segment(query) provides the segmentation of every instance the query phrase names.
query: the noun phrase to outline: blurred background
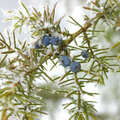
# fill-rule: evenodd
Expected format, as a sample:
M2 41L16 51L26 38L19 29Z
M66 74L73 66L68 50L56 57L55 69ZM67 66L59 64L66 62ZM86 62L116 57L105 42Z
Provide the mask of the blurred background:
M109 72L109 79L107 80L105 80L105 86L96 86L90 85L85 88L89 90L90 91L97 92L101 94L92 98L87 98L87 99L96 101L95 107L97 110L98 111L96 115L97 116L97 120L120 120L120 73L115 73ZM66 20L70 19L67 16L71 16L77 21L82 24L84 23L84 15L89 13L81 7L88 5L90 0L20 0L27 6L34 6L36 9L43 10L43 6L47 4L49 5L51 10L57 1L56 16L56 20L63 16L63 15L67 15L66 16L63 20L60 25L64 28L65 27L71 31L69 32L74 32L77 28L74 26L68 23L67 22ZM43 93L43 96L46 97L46 100L49 106L47 110L50 115L48 116L40 116L43 118L40 120L68 120L69 116L69 114L65 109L64 111L60 105L60 104L66 101L67 102L68 101L67 99L63 99L63 96L58 96L60 95L56 94ZM18 8L19 7L18 0L0 0L0 32L3 32L5 28L9 27L9 23L4 22L4 24L2 21L3 17L4 19L6 15L5 12L7 10L14 10ZM115 40L118 38L120 39L120 35L118 33L110 32L112 31L107 31L107 32L100 35L100 38L99 37L98 40L99 44L102 44L104 40L104 44L108 47L112 46ZM54 87L54 90L58 89L56 87L56 86L51 85L47 85L45 86ZM100 43L99 39L101 39L102 36L102 39ZM105 30L105 26L101 26L104 28ZM91 14L90 14L91 16L93 15Z

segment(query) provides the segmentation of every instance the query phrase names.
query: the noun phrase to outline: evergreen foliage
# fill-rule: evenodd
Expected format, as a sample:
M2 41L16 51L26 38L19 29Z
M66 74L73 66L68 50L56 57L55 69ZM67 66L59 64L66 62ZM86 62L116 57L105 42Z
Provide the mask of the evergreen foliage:
M115 72L120 72L120 64L116 60L120 60L120 55L112 53L112 50L120 45L120 40L110 48L105 48L94 41L96 40L99 34L105 32L97 28L97 25L104 24L109 27L111 31L120 32L120 2L116 0L94 0L96 1L91 1L92 7L85 7L83 8L94 13L94 17L85 16L85 24L83 25L77 22L74 18L70 16L71 20L70 23L80 28L75 33L70 33L68 29L61 30L60 22L64 16L57 21L54 20L55 16L55 12L56 4L53 9L51 13L49 10L49 6L45 7L43 14L39 11L33 8L34 12L30 13L27 7L21 2L22 7L26 12L26 14L19 10L17 14L11 11L9 11L12 17L5 20L13 22L14 20L14 29L11 36L7 30L8 37L7 38L0 32L0 82L0 110L2 114L1 120L11 120L11 117L15 116L16 120L18 119L23 120L32 120L35 118L39 118L42 114L49 115L45 110L47 104L45 101L46 97L43 93L47 93L51 94L55 88L47 87L41 84L42 81L57 86L55 93L54 93L57 97L57 98L61 97L70 99L70 102L63 104L64 108L68 110L71 116L68 120L88 120L91 118L96 120L95 116L96 110L94 107L94 101L87 101L82 97L85 95L93 96L98 95L98 93L86 91L84 88L87 84L105 85L104 80L110 77L106 74L110 71ZM68 69L65 68L65 74L62 76L57 76L53 77L49 75L46 70L45 65L49 66L48 61L51 61L53 65L50 70L56 69L56 66L59 64L61 56L67 56L72 61L69 61ZM30 37L33 39L32 45L27 41L20 40L16 39L15 33L18 32L22 35L22 30L25 26L28 28L31 35ZM74 63L75 60L78 64L79 70L76 72L72 72L70 69L70 64ZM86 59L83 58L81 52L86 51L89 53L89 57ZM78 51L78 55L71 56L71 53L76 50ZM48 39L44 39L44 35L47 35ZM79 44L78 40L81 40L81 44ZM55 97L50 95L49 97ZM72 64L72 69L74 66Z

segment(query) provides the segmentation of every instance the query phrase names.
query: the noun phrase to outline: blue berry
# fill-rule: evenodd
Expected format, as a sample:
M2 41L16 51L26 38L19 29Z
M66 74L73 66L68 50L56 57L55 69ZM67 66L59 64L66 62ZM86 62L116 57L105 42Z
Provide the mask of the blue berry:
M60 61L62 66L65 67L69 66L71 62L70 58L67 56L61 56Z
M75 73L79 72L81 68L81 66L79 62L72 62L70 66L71 71Z
M87 51L82 51L81 53L83 58L86 58L86 60L89 56Z
M50 44L50 40L49 36L46 35L45 34L41 40L42 44L46 46L48 46Z
M35 49L40 49L40 46L37 41L34 45Z
M52 35L51 40L52 45L59 46L62 42L62 38L57 37L53 36Z

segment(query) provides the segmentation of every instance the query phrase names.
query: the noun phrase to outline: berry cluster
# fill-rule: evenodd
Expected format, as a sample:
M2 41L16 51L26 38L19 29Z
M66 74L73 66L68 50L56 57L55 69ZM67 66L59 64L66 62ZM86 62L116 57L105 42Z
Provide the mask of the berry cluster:
M80 63L75 61L71 62L70 58L69 57L65 55L66 56L61 56L60 60L61 64L63 67L67 67L70 66L70 70L74 73L75 73L79 72L81 68L81 64ZM87 59L89 56L87 51L82 51L81 53L82 57Z
M60 58L61 65L64 67L66 67L70 66L70 70L74 73L75 73L79 72L81 68L81 64L79 62L75 61L71 62L71 59L66 55L62 56ZM45 35L44 35L41 40L42 45L47 46L51 44L51 45L55 46L59 46L62 42L62 38L57 37L53 36L49 37L51 36ZM82 51L81 53L82 57L87 59L89 56L88 52L86 51ZM34 45L36 49L40 49L40 45L38 40Z
M48 35L44 35L42 39L41 40L42 45L47 46L51 44L55 46L59 46L62 42L62 38L57 37L53 36L49 37ZM40 49L40 45L38 40L34 45L34 46L36 49Z
M69 57L65 55L66 56L61 56L60 60L61 64L63 67L67 67L70 66L70 70L75 73L79 72L81 68L81 67L80 63L75 61L73 62L72 63Z

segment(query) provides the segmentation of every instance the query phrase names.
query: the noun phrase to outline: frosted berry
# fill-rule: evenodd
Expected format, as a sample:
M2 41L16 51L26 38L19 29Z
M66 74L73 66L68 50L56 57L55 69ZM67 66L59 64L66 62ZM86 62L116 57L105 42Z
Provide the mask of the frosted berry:
M87 59L89 56L87 51L82 51L81 53L82 57Z
M72 62L70 66L71 71L75 73L79 72L81 68L81 66L79 62Z
M41 40L42 44L46 46L48 46L50 43L50 37L46 35L45 34Z
M40 49L40 46L37 41L34 45L35 49Z
M60 61L62 66L65 67L70 66L71 61L69 57L67 56L61 56Z
M59 46L62 42L62 38L57 37L53 36L52 35L51 40L52 45Z

